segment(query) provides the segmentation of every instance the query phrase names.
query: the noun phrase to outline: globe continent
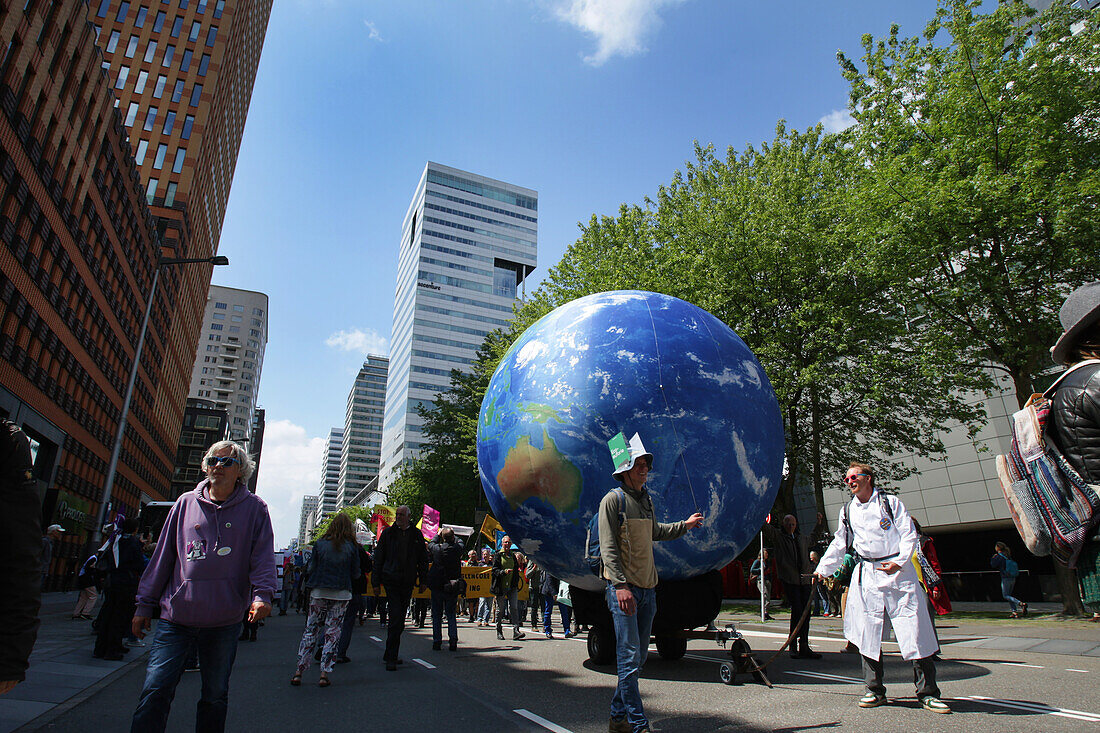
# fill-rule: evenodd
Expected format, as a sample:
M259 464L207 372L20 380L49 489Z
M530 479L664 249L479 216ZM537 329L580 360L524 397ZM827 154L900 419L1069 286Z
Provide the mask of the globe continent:
M621 431L628 440L637 431L655 460L648 482L659 522L678 521L699 510L705 517L702 525L678 540L654 544L655 560L661 579L686 579L726 565L751 541L773 503L781 475L785 442L778 403L766 374L752 352L730 328L709 313L680 299L643 291L613 291L586 296L559 307L528 328L506 353L491 380L479 414L477 451L480 480L494 515L522 549L555 576L594 590L601 586L584 561L587 526L605 493L617 485L607 441Z

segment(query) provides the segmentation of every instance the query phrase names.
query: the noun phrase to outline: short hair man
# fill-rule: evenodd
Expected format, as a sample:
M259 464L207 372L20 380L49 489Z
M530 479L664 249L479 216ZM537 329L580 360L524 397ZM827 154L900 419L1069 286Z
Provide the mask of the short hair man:
M622 492L610 491L604 496L599 509L599 531L603 576L607 583L606 598L615 627L618 682L612 701L609 729L612 733L640 733L649 729L639 692L638 678L646 657L656 605L654 589L658 581L652 546L653 541L675 540L701 523L704 517L698 512L681 522L661 523L656 521L652 500L645 484L653 464L653 455L646 451L639 435L635 434L628 443L629 457L614 469L613 477L622 483Z
M781 531L777 532L770 522L763 528L773 548L779 577L791 607L790 632L794 633L811 598L813 566L809 558L811 540L799 531L797 518L789 513L782 518ZM821 655L809 647L809 618L806 623L802 624L797 637L792 643L790 657L800 659L820 659Z
M905 506L899 499L875 489L873 468L866 464L852 461L844 479L853 496L852 501L841 510L835 536L814 573L822 580L841 566L848 547L852 547L856 558L844 618L844 636L859 648L868 693L857 703L864 709L886 704L881 645L885 619L889 619L897 638L902 657L913 662L917 696L925 710L950 714L950 708L940 700L940 691L936 684L934 655L940 650L929 612L927 599L910 559L917 548L919 537Z
M118 533L113 536L99 549L98 556L102 558L101 565L106 568L104 603L98 619L97 639L93 651L93 656L112 661L121 661L128 650L123 643L135 612L135 596L145 563L141 542L134 534L138 527L138 519L131 517L121 521Z
M383 657L387 671L396 671L399 660L400 639L405 627L405 619L414 585L418 585L422 593L427 587L428 560L426 545L421 531L410 523L410 508L402 504L395 511L395 523L383 530L376 544L373 561L372 584L376 593L384 586L388 602L388 630L385 651Z
M269 615L277 581L272 527L266 503L248 489L247 482L256 465L239 444L222 440L210 446L202 462L207 476L193 491L181 495L168 514L156 548L140 580L132 631L142 638L158 605L161 617L155 633L143 690L132 721L131 732L164 731L173 697L190 650L197 645L203 691L197 705L196 730L224 731L228 702L228 686L244 616L254 623Z

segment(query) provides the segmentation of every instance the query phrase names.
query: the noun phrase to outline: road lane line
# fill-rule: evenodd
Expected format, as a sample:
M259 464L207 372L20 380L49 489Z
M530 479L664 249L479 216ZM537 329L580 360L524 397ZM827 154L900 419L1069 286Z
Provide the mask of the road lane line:
M785 670L783 674L793 675L832 681L842 682L852 684L865 684L863 679L817 672L812 672Z
M433 665L422 659L418 658L414 658L413 661L419 664L428 669L436 669L435 665Z
M1057 708L1040 703L1036 703L1025 701L1006 700L981 696L964 696L953 699L971 701L990 705L1055 716L1100 723L1100 715L1081 711Z
M555 733L573 733L571 731L524 709L515 709L513 712Z
M1087 673L1090 671L1088 670L1069 668L1067 668L1066 671L1073 672L1083 673Z
M379 637L371 635L369 638L377 642L381 643L383 641Z
M1043 669L1044 667L1040 665L1029 664L1025 663L1013 662L996 662L999 664L1009 666L1013 666L1030 668Z

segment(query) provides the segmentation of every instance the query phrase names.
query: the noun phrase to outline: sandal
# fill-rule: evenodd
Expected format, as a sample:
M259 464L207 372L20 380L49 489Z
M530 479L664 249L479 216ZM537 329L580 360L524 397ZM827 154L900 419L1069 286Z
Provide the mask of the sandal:
M296 672L290 681L291 686L301 686L302 673L300 672Z
M327 687L331 685L331 682L328 677L322 674L319 680L318 685L320 687Z
M1014 619L1020 618L1020 615L1016 612L1012 612L1009 617L1009 618Z

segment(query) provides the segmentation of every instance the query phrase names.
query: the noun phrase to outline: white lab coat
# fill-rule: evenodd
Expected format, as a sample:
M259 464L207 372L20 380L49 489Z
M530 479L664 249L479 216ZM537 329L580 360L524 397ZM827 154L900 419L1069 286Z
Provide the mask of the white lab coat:
M928 607L928 601L911 560L920 540L908 512L898 497L875 491L865 504L853 497L849 506L851 526L855 536L854 549L863 558L895 557L878 562L860 561L854 569L844 612L844 636L859 648L862 655L872 659L879 659L887 621L893 626L903 659L912 660L932 656L939 648ZM822 575L829 575L840 567L848 544L843 508L840 509L836 535L815 571ZM894 519L886 530L879 523L888 517L879 501L889 501ZM883 562L894 562L902 567L896 574L889 574L879 569Z

